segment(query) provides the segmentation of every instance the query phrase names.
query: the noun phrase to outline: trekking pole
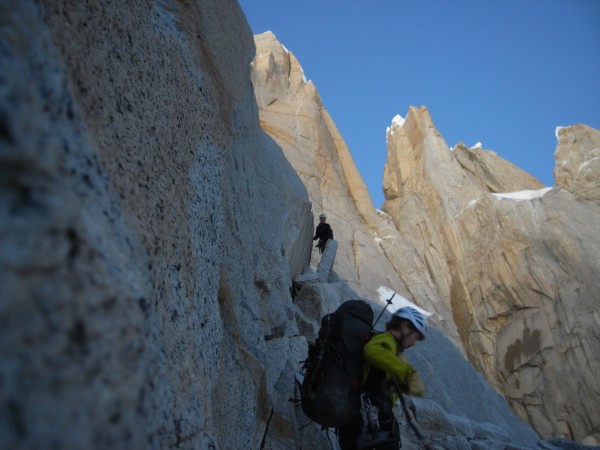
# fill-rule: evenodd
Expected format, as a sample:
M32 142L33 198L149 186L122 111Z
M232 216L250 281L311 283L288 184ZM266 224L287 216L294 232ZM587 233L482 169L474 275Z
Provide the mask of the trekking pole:
M373 324L373 328L375 328L375 326L387 308L388 306L392 304L392 301L394 297L396 294L396 292L394 292L392 296L388 299L386 300L386 304L385 306Z

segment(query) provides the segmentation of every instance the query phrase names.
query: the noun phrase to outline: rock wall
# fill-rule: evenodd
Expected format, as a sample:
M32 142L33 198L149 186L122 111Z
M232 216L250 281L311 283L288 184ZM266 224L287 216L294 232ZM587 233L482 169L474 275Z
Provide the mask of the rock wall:
M530 189L534 190L543 188L544 186L539 180L510 163L502 158L495 152L476 147L468 148L463 144L459 143L452 149L454 155L459 162L463 170L469 175L471 180L482 188L491 192L500 193Z
M339 243L334 272L360 296L377 300L377 289L382 286L390 288L428 310L436 312L435 319L458 346L462 345L448 309L439 300L439 296L426 266L414 248L398 230L386 213L375 210L365 185L346 144L326 110L313 83L307 80L297 59L276 38L270 31L255 36L257 53L251 65L251 76L259 109L261 127L280 145L288 159L304 183L312 202L314 215L325 212L333 229L335 238ZM316 266L320 258L317 249L312 249L312 267Z
M555 168L554 173L556 185L565 187L576 199L596 201L600 200L600 132L585 125L577 125L568 127L561 127L556 130L558 144L555 153Z
M305 267L310 256L312 217L305 189L280 150L261 130L247 67L254 54L252 34L236 1L45 2L0 1L0 256L0 448L258 448L263 440L292 439L293 407L287 402L293 371L304 353L304 338L298 336L290 294L292 279Z
M384 176L385 209L394 220L402 234L413 237L444 302L451 310L469 358L506 397L520 416L528 420L543 437L562 436L598 445L600 410L599 386L593 375L598 369L600 347L596 330L600 322L599 286L598 280L600 241L594 225L600 218L599 202L578 200L573 194L589 197L598 185L599 176L589 178L595 162L594 140L598 135L588 129L577 127L561 130L556 159L570 162L558 165L557 172L574 174L573 167L581 167L586 180L566 177L556 181L565 184L565 189L557 187L544 195L529 199L490 194L501 188L509 191L537 188L530 176L519 176L512 167L507 173L496 164L494 172L472 162L481 158L481 151L457 147L458 153L451 152L435 127L426 109L411 108L404 124L393 125L388 134L388 158ZM511 180L521 180L511 188Z
M545 437L562 436L595 443L597 409L591 372L579 370L594 364L596 342L593 332L598 306L594 300L595 281L590 278L598 265L598 239L592 231L597 205L577 202L566 192L558 189L532 200L513 200L491 194L544 188L541 182L491 151L458 145L451 152L425 109L412 109L405 121L394 121L388 132L388 156L384 173L385 213L375 211L347 147L326 110L313 83L306 80L298 60L269 32L255 36L257 54L250 67L259 110L261 126L280 146L306 186L314 207L313 213L326 212L339 244L334 271L362 296L373 299L378 286L389 286L419 305L436 313L433 319L468 356L494 386L508 398L513 408ZM580 167L584 158L591 159L583 168L594 167L594 138L588 135L570 139L587 143L584 151L562 167ZM563 351L569 354L568 382L560 381L565 367ZM579 330L576 335L563 329L566 320ZM550 401L545 400L548 390L562 392ZM566 319L575 304L582 311ZM313 266L320 257L313 251ZM567 350L584 346L586 351ZM580 306L577 298L587 299ZM550 368L541 361L552 361Z
M82 2L0 0L0 345L0 448L227 449L231 448L292 449L330 448L329 438L288 400L297 395L296 372L306 353L306 340L315 336L321 316L356 294L355 287L370 295L382 280L439 313L439 325L459 341L447 304L441 301L428 263L398 235L390 217L374 212L345 145L325 112L316 133L333 144L319 156L332 177L315 181L319 189L307 192L303 184L312 179L309 172L296 174L277 142L290 132L263 133L247 66L255 53L248 25L235 1ZM512 414L505 403L439 331L433 330L428 341L408 355L427 381L428 395L416 404L422 430L438 448L565 448L538 442L536 434ZM352 242L356 249L333 269L349 277L307 284L292 300L292 280L310 264L314 214L328 207L347 215L349 223L339 222L340 249ZM399 412L405 449L418 448L422 445ZM515 365L522 361L517 347L508 360ZM271 81L287 84L285 70ZM283 101L280 92L265 104ZM357 238L348 241L357 223ZM295 146L306 137L294 135Z

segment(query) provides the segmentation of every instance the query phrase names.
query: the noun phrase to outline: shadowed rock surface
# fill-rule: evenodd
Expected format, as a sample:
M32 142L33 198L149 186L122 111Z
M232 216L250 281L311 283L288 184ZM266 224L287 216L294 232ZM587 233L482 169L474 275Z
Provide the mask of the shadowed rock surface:
M0 94L3 137L0 143L1 201L0 270L1 448L259 448L267 425L280 410L290 416L289 387L277 394L280 373L291 370L301 355L289 356L298 337L290 295L291 279L303 269L310 255L311 211L305 189L278 147L260 129L247 67L254 54L252 34L236 1L170 2L0 2L0 6L2 50Z
M345 198L347 222L339 220L340 249L327 281L305 283L292 299L294 278L309 271L314 218L327 203L316 204L302 174L297 175L279 141L262 131L248 67L255 54L252 35L236 1L90 2L0 1L0 448L229 449L330 449L326 435L315 424L305 427L306 419L289 399L296 396L296 372L306 355L307 339L314 339L322 315L335 309L342 301L372 292L381 279L437 313L437 326L458 343L449 299L442 299L417 246L408 247L389 217L372 211L356 176L347 198L320 187L323 198ZM536 433L513 414L505 402L440 331L434 329L429 340L409 354L430 387L425 399L415 401L418 424L436 448L566 448L562 442L539 442ZM362 227L355 240L354 259L344 257L352 227L359 222ZM420 441L403 425L404 448L418 448ZM377 275L360 256L364 244L364 258L372 256ZM347 153L344 173L357 172ZM508 359L516 366L529 348ZM573 329L579 330L579 316L574 316ZM359 281L379 276L364 287Z

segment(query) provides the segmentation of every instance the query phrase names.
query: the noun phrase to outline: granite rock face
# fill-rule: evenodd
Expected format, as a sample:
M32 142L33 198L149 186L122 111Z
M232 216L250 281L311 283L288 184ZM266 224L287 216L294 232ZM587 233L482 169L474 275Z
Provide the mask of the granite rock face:
M580 366L594 366L596 341L592 332L598 307L594 294L597 284L591 275L597 268L598 237L592 232L598 206L579 203L565 190L555 189L543 196L541 182L491 151L458 145L451 152L425 109L411 109L406 121L398 119L388 130L388 156L384 173L385 213L374 211L347 147L325 109L313 83L307 81L295 56L279 43L271 32L255 36L257 55L250 66L262 128L277 141L306 186L316 214L325 210L339 244L334 271L361 295L371 299L378 286L390 286L419 305L436 313L434 319L469 357L495 387L506 395L514 409L545 437L561 436L594 442L596 409L594 392L596 388L589 371L580 377ZM571 314L568 320L579 330L577 334L564 331L565 316L571 308L581 309L582 321ZM570 380L563 383L559 374L564 350L570 355ZM501 193L526 190L537 194L530 200L508 199ZM546 402L544 388L563 393ZM553 368L535 362L551 360ZM587 351L566 350L584 346ZM594 156L592 144L587 152ZM313 251L313 265L318 257ZM581 382L586 388L576 389ZM578 298L589 299L580 304Z
M533 190L540 189L544 187L542 183L534 177L515 166L501 157L495 152L476 147L467 148L463 143L459 143L453 148L453 153L463 169L470 177L474 183L480 185L482 189L486 189L491 192L498 193L513 191L519 191L528 189Z
M306 190L280 150L259 127L256 106L247 67L254 54L253 38L237 1L165 2L29 1L9 2L0 0L0 298L0 448L258 448L266 434L290 441L295 409L287 401L296 363L304 356L305 339L298 336L290 293L292 279L305 268L310 255L312 216Z
M257 53L251 65L251 76L257 100L261 126L280 146L305 185L312 203L316 221L319 213L324 212L334 232L334 237L339 243L334 270L360 297L377 299L377 289L382 286L390 288L428 310L437 312L436 319L458 346L462 346L448 309L441 301L424 262L386 214L374 208L365 184L350 154L348 147L325 108L313 83L306 80L299 62L276 38L271 31L255 36ZM317 250L313 248L312 267L317 266L320 257Z
M329 439L316 424L311 426L290 398L297 397L297 370L317 332L321 316L357 294L354 287L369 295L383 280L438 314L438 324L454 342L460 342L450 311L457 318L452 297L441 299L431 267L397 230L391 216L375 211L345 145L327 115L315 116L322 124L314 133L332 144L318 154L329 176L324 182L298 170L302 157L290 165L285 144L294 121L264 133L247 67L255 54L251 33L237 2L228 0L135 2L0 1L0 448L227 449L231 448L292 449L330 449ZM416 402L417 423L436 448L568 448L560 442L539 443L536 433L519 419L441 331L433 330L428 340L407 355L422 374L429 388L425 398ZM292 298L294 278L310 270L314 214L330 208L338 213L339 252L326 282L309 282ZM264 105L282 103L291 90L306 88L300 67L282 53L267 58L273 93L256 91L263 124ZM522 328L506 328L510 373L527 368L530 347L511 340ZM582 336L580 345L564 340L565 352L579 358L594 354L577 317L556 316ZM422 446L399 412L405 449ZM351 255L340 252L350 243L356 247ZM293 138L294 146L305 139L304 131ZM274 61L291 62L286 72ZM573 290L587 286L564 285L565 293ZM588 314L584 301L576 314ZM571 197L565 188L554 195ZM560 250L570 255L572 242ZM305 189L310 180L319 188ZM309 102L302 106L313 115ZM382 305L372 305L378 315Z
M250 66L262 127L280 145L307 188L316 213L325 210L339 244L334 271L362 295L371 299L377 286L390 285L416 303L437 313L442 329L467 350L468 357L511 402L513 408L545 436L563 436L592 442L595 424L594 387L589 370L562 385L558 373L564 348L578 348L582 334L588 354L573 350L570 376L580 373L578 367L594 365L593 318L598 306L589 301L579 305L572 292L592 300L596 282L571 284L581 275L587 280L596 269L598 238L592 233L596 207L575 202L568 192L557 189L535 199L522 201L491 195L524 190L536 192L544 187L541 182L489 150L457 145L452 152L435 128L426 110L412 109L405 121L395 121L388 131L388 159L384 174L385 213L375 212L346 145L326 111L313 84L306 79L296 58L270 32L255 36L257 55ZM587 315L579 325L584 331L576 335L563 331L563 318L574 305ZM559 402L546 401L542 386L564 393ZM554 369L533 363L543 357L552 360ZM582 400L587 406L570 413ZM589 387L577 392L577 384L582 383ZM574 324L580 320L572 316L568 319ZM582 220L570 221L571 214Z
M575 198L582 200L600 200L600 131L584 125L576 125L568 127L562 127L557 129L558 144L554 156L556 162L554 173L557 186L563 187L573 194Z
M597 275L600 265L600 239L595 226L600 220L600 206L597 202L581 201L565 189L530 191L528 196L493 194L501 186L508 191L536 188L530 177L515 176L515 171L493 173L494 185L489 182L491 177L464 155L472 150L458 147L459 154L451 152L435 127L426 109L411 108L404 125L393 125L388 133L388 156L384 181L386 197L384 208L394 220L401 233L412 237L428 266L439 293L451 311L470 360L507 399L522 418L527 419L543 437L560 436L598 445L600 386L594 374L599 368L600 344L596 330L600 324L599 283ZM571 166L587 166L581 155L588 155L591 167L595 162L591 131L585 130L582 150L571 142L570 153L566 148L569 136L582 130L562 130L556 159L572 161ZM592 192L574 177L565 182L576 192ZM510 179L523 180L510 189Z

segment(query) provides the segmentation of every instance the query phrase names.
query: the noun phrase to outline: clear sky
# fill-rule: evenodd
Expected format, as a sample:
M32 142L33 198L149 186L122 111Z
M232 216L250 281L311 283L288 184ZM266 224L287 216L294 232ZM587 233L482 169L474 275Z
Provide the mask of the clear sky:
M386 153L385 132L395 114L406 116L409 106L427 106L436 126L450 147L461 141L470 147L478 142L539 179L548 186L553 186L554 152L556 146L555 127L582 123L600 130L600 0L238 0L254 33L272 31L283 45L297 56L307 78L315 84L324 104L346 142L377 208L383 204L382 182Z

